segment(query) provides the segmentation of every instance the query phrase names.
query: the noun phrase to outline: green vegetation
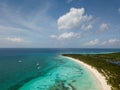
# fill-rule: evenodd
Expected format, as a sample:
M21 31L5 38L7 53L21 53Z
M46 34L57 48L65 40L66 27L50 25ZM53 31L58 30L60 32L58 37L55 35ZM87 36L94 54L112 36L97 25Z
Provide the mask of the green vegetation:
M92 66L93 67L94 67L101 73L105 76L108 84L112 86L112 88L110 89L115 90L120 90L120 58L120 53L113 53L109 54L63 54L63 56L67 56L78 59L81 61L82 61ZM113 63L115 62L119 62L119 63Z

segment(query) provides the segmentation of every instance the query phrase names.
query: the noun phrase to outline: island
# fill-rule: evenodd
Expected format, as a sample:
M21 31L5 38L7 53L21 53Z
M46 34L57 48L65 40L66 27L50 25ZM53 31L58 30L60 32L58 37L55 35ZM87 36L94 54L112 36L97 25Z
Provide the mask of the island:
M120 90L120 52L116 53L102 54L64 54L62 55L73 60L76 60L85 66L89 68L89 66L94 69L98 71L103 77L104 75L105 81L106 79L106 84L109 86L105 88L107 89L105 90ZM100 77L98 76L99 79L102 79L100 75ZM105 84L104 82L101 84Z

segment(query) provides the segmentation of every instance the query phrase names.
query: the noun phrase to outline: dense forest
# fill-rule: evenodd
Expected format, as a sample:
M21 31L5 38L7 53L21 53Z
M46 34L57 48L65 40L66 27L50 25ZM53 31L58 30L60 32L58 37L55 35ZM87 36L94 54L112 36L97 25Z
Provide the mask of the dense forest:
M112 86L111 89L114 90L120 90L120 53L111 53L109 54L63 54L63 56L68 56L76 59L80 59L79 60L84 62L90 65L95 68L106 77L107 83Z

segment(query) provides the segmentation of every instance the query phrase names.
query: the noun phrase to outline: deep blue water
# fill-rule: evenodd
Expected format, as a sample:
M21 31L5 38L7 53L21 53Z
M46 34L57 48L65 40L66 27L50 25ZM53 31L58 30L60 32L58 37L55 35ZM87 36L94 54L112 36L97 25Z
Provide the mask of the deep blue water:
M71 54L71 53L78 54L92 54L99 53L97 54L105 53L120 52L120 49L80 49L76 48L72 49L68 48L66 49L62 48L58 49L48 49L50 48L42 49L38 49L40 48L34 49L25 49L27 48L19 49L14 48L4 49L6 48L2 49L1 47L0 52L0 90L19 90L17 89L22 87L24 88L20 90L27 90L26 88L31 86L34 83L39 81L39 83L46 78L50 78L54 77L54 79L60 75L61 73L65 73L65 72L61 71L62 70L61 67L67 70L71 71L66 73L71 73L71 77L73 77L79 74L80 73L73 72L78 69L73 70L71 68L71 63L74 63L71 61L67 60L62 57L59 56L62 54L66 54L64 53ZM83 78L89 78L88 81L92 79L91 78L87 76L87 70ZM52 81L47 84L55 84L55 80L50 80ZM97 88L97 87L92 87L92 85L94 86L94 82L93 82L91 86L91 88ZM43 90L49 90L50 89L44 87L44 89ZM81 85L81 88L89 88L88 86L86 87L82 87ZM72 66L76 67L77 64L72 65ZM33 90L42 90L37 88ZM79 69L81 67L77 66L79 71ZM50 75L51 73L49 72L52 72L52 75ZM45 77L41 79L40 79L41 77ZM28 89L28 90L32 90L34 89ZM72 75L72 73L74 74L76 75ZM25 83L29 83L28 85ZM25 87L22 86L25 85ZM61 79L60 77L60 79L59 82ZM68 80L69 81L72 79ZM66 67L67 65L67 69ZM85 71L84 69L83 71ZM60 73L58 72L62 72ZM82 79L80 80L82 81ZM80 83L83 83L84 81L83 82ZM87 81L86 83L88 83ZM41 88L40 86L39 88ZM92 89L94 90L96 89ZM51 76L53 77L50 77ZM77 86L77 83L76 84ZM62 89L62 86L61 87Z
M92 53L90 54L94 53L92 54L97 53L107 53L116 52L120 52L120 49L99 49L95 48L97 49L87 48L89 49L85 48L0 48L0 55L14 55L18 54L16 55L21 54L29 54L33 53L31 54L35 53L36 55L36 53L43 54L60 54L69 53L80 54L78 53L83 54L90 53L88 54Z

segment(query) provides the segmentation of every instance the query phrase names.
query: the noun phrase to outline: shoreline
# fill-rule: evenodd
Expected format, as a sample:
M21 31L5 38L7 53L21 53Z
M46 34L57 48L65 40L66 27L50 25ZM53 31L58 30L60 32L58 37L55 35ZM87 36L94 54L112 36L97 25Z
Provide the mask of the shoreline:
M90 71L96 78L100 83L101 85L102 90L111 90L111 86L107 84L107 82L104 76L96 70L96 69L89 65L77 59L71 57L65 56L63 57L65 57L76 62L81 65L82 65L88 69L89 71L90 69Z

